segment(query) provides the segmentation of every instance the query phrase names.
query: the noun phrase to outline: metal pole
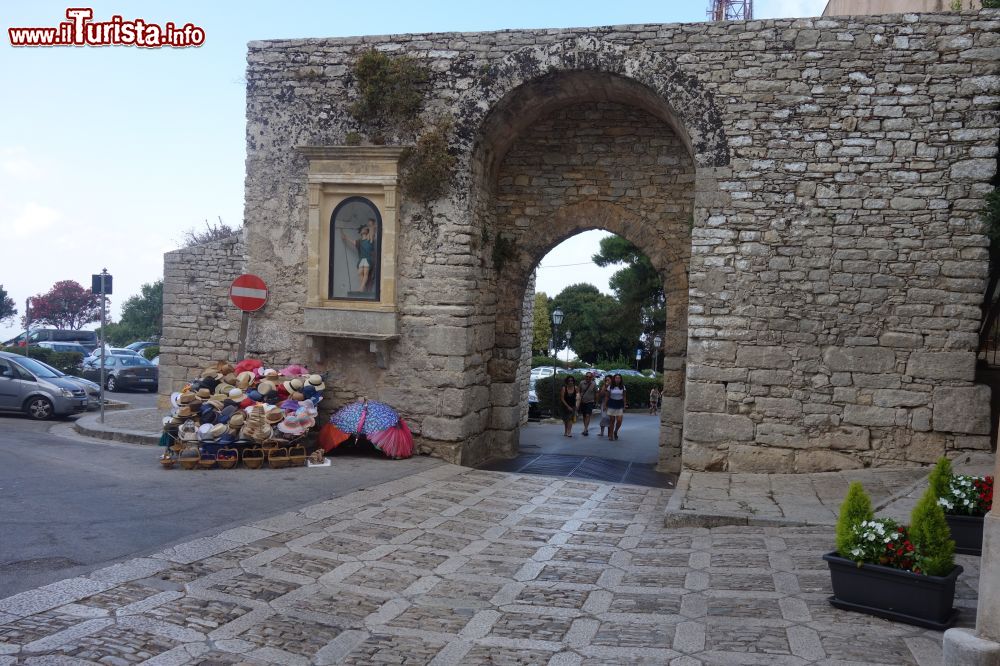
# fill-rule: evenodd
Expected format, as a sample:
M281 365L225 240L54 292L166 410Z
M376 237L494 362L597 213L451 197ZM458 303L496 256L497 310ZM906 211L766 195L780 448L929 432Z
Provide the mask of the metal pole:
M29 340L31 320L30 311L30 297L26 299L25 308L25 336L24 340L25 350L25 356L29 357Z
M249 316L249 312L243 310L241 318L241 322L239 334L239 343L237 359L242 361L245 357L246 351L246 341L248 329Z
M556 374L557 352L558 329L558 325L553 321L553 364L552 387L552 399L551 414L552 418L556 418L556 398L557 394L556 385Z
M100 375L100 421L103 425L105 418L105 396L106 370L105 365L106 347L105 343L106 315L106 281L107 271L104 267L101 274L101 334L100 339L101 349L100 360L101 364Z

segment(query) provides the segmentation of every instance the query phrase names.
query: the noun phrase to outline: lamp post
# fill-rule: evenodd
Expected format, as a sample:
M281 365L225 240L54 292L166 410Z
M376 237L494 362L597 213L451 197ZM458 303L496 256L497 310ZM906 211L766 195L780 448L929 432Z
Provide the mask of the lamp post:
M654 366L653 364L654 376L657 372L658 356L658 350L662 343L662 338L658 335L654 337L653 342L654 352L653 356Z
M569 345L572 335L572 331L566 331L565 335L567 343L567 365L569 365L570 359Z
M556 394L557 396L556 377L557 345L558 341L558 328L562 323L564 316L563 311L558 307L552 312L551 317L553 325L553 364L552 387L552 394L551 413L553 418L555 418L556 410Z

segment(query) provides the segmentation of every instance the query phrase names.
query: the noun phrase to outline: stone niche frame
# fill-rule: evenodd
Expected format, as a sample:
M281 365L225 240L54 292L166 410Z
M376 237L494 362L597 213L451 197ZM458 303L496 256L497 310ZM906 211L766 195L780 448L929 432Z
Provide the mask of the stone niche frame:
M295 149L309 160L307 179L308 204L307 243L307 286L301 333L313 338L345 338L369 340L379 367L385 367L386 343L399 337L396 300L396 254L398 234L398 166L403 147L301 146ZM370 301L334 298L329 294L330 238L333 212L340 203L352 197L364 197L376 207L381 217L381 241L379 249L379 299Z

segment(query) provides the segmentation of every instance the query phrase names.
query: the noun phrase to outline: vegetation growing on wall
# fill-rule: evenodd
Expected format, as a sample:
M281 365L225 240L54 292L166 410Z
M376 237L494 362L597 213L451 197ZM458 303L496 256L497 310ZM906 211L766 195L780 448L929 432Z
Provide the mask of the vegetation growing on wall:
M419 115L423 102L422 86L429 78L429 71L410 56L392 56L374 49L362 52L354 64L353 74L360 97L348 109L354 118L379 133L390 130L413 131L420 127Z
M421 203L426 204L446 194L456 159L449 151L447 137L450 126L449 121L439 120L421 135L414 146L403 152L401 182L404 195Z

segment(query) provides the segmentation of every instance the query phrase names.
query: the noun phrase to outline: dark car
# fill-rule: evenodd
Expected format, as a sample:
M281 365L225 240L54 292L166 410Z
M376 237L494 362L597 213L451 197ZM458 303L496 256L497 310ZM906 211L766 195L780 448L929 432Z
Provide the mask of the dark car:
M27 342L31 345L47 342L77 343L89 351L95 348L98 342L96 331L87 331L52 329L36 329L29 332ZM7 346L25 346L24 338L23 333L3 344Z
M131 354L112 354L105 357L105 389L113 392L124 389L144 389L152 392L157 390L158 384L158 368L144 358ZM101 366L99 357L89 357L84 361L82 374L84 378L100 383Z
M143 350L147 348L157 346L159 343L148 341L138 341L132 343L125 346L125 348L133 351L145 357Z

